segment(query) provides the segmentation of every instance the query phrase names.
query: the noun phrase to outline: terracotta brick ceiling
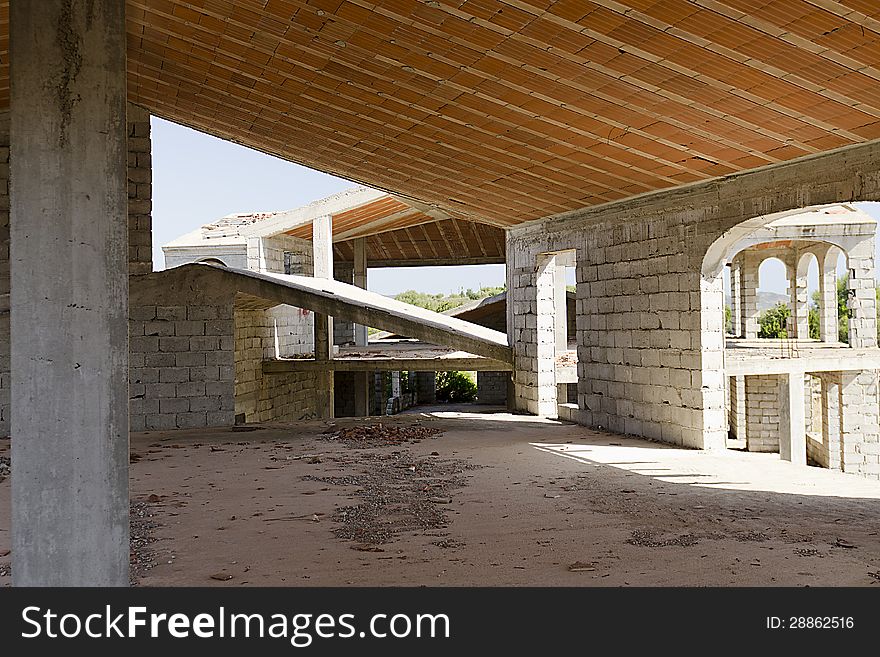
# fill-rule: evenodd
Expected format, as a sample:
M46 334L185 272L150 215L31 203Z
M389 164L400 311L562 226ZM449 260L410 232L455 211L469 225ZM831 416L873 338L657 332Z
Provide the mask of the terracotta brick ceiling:
M504 226L565 211L880 138L880 3L876 0L470 0L240 0L128 0L129 96L157 115L328 172L427 203L453 216ZM8 104L8 7L0 7L0 107Z

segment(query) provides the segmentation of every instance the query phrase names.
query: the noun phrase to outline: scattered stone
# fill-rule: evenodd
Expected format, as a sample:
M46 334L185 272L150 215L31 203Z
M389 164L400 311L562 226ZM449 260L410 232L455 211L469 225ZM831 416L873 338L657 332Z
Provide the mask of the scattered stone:
M465 484L464 472L475 467L462 460L448 460L428 457L420 458L406 451L397 450L390 453L361 453L344 458L341 465L354 465L361 469L360 474L322 477L307 475L302 479L358 489L354 494L362 501L358 505L339 507L331 518L339 525L333 532L338 538L351 541L357 545L382 545L391 542L397 534L404 532L423 532L447 527L447 519L443 507L453 501L449 493Z
M667 538L656 538L653 532L646 530L636 530L631 533L631 538L626 541L628 544L645 547L668 547L672 546L689 547L698 544L699 540L694 534L684 534Z
M835 545L839 547L851 549L858 547L851 543L846 540L841 538L837 538Z
M0 482L4 481L11 473L11 461L10 457L4 457L0 456Z
M557 499L561 497L559 494L544 493L544 497L550 499Z
M366 448L418 442L424 439L434 437L442 433L441 429L419 426L408 426L387 425L380 423L369 425L360 425L339 429L323 440L341 441L350 447L359 448Z
M226 573L221 572L210 575L210 579L221 581L228 581L233 579L233 575Z
M572 572L584 572L595 571L596 567L594 563L590 563L577 561L568 566L568 570Z
M161 501L161 497L156 494L152 494L148 496L147 501L151 503L157 503Z

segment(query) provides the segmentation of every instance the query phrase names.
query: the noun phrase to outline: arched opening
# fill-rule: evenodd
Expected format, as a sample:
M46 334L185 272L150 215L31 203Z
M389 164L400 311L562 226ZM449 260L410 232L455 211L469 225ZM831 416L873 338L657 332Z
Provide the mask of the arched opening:
M701 290L703 316L709 318L718 311L719 297L730 307L728 323L716 333L712 321L702 321L704 426L727 426L727 447L778 453L785 460L845 470L843 442L862 440L857 424L841 413L843 394L861 400L862 391L853 381L876 382L876 373L852 369L859 363L842 364L847 353L828 350L842 347L840 338L848 338L850 346L862 349L876 346L876 305L874 271L874 246L876 223L873 218L845 204L751 219L729 231L709 247L704 262ZM710 404L713 394L724 393L725 405L721 412ZM704 384L719 380L721 390L716 393ZM713 351L720 346L721 358Z
M792 322L794 305L791 301L792 279L791 269L778 257L770 256L760 261L758 268L755 308L757 312L757 337L763 339L781 339L794 336Z

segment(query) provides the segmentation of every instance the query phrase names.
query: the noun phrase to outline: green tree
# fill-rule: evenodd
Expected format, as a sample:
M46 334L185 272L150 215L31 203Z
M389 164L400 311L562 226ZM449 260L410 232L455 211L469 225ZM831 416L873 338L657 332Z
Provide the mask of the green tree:
M763 312L758 319L759 328L758 338L786 338L788 334L785 328L786 321L790 316L791 312L789 307L785 303L780 303L775 306Z
M732 311L731 307L725 304L724 311L724 328L725 334L733 334L733 326Z
M436 376L436 397L438 401L442 401L455 403L476 401L477 395L477 386L470 374L465 372L455 371L438 372Z
M475 291L471 289L450 295L425 293L410 290L397 294L394 298L399 301L437 312L441 312L461 306L472 301L490 297L505 291L505 287L483 287Z

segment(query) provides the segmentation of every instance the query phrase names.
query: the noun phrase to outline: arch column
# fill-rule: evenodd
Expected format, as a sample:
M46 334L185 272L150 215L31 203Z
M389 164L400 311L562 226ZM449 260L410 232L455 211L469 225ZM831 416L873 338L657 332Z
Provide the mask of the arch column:
M811 253L798 251L793 249L792 255L786 263L788 270L792 317L789 327L789 337L801 340L809 339L809 321L808 317L809 309L808 275Z
M836 247L830 247L823 253L817 254L819 269L819 319L820 339L826 343L836 343L839 339L839 325L837 295L837 276L836 272L837 258L839 251Z
M877 347L876 322L876 306L874 250L874 239L864 240L851 249L848 255L849 274L848 289L848 306L850 310L849 327L849 342L852 347L859 348Z

